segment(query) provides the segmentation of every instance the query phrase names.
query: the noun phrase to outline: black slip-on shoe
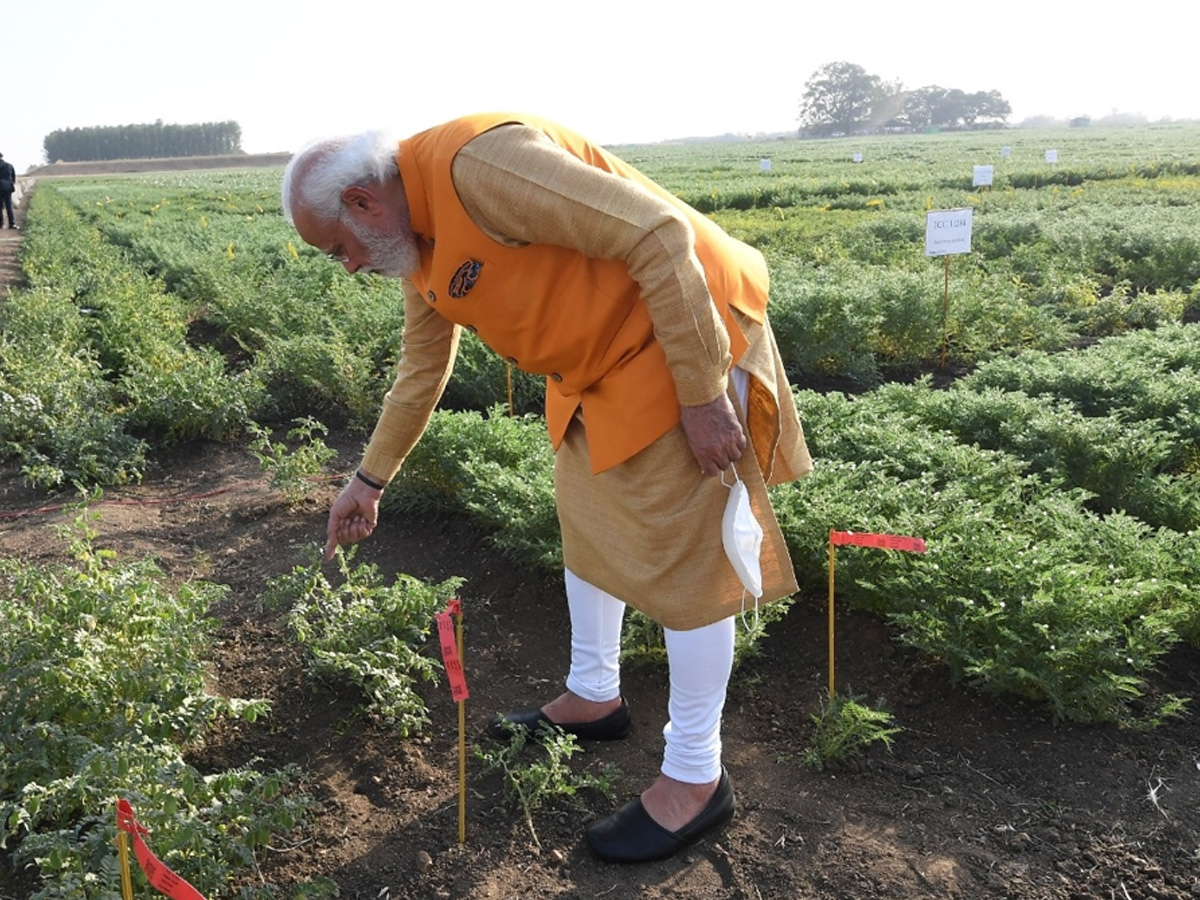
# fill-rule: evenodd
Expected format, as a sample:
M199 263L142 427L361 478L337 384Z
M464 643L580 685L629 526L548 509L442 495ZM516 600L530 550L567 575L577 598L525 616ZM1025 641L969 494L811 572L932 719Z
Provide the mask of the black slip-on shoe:
M581 740L606 741L622 739L628 736L632 727L632 721L626 701L622 698L620 706L605 717L590 722L572 723L554 723L537 708L510 712L492 719L486 730L488 736L501 741L510 739L516 726L525 726L530 737L536 738L543 724L556 728Z
M615 863L637 863L665 859L724 826L732 819L735 811L734 792L727 772L724 768L716 791L706 807L690 822L675 832L668 831L651 818L639 798L627 804L615 813L595 823L586 830L585 838L594 853L603 861Z

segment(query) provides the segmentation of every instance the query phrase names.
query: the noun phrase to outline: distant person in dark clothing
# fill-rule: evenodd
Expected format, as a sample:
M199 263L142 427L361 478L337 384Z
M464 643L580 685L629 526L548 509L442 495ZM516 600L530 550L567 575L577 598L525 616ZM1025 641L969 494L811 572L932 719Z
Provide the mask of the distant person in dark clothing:
M4 154L0 153L0 227L2 227L4 215L6 210L8 222L8 228L16 229L12 199L16 184L16 172L14 167L2 158Z

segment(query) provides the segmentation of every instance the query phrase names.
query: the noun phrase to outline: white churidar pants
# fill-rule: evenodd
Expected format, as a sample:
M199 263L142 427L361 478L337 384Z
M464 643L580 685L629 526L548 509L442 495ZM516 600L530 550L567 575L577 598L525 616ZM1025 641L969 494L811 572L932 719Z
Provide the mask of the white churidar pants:
M681 782L701 784L716 780L721 774L721 718L734 655L735 617L730 617L707 626L686 631L664 630L669 669L668 721L663 730L665 745L662 773ZM571 624L571 659L566 688L588 701L603 702L620 696L619 652L625 603L566 570L565 585ZM735 388L744 409L748 385L746 373L736 368L732 372Z

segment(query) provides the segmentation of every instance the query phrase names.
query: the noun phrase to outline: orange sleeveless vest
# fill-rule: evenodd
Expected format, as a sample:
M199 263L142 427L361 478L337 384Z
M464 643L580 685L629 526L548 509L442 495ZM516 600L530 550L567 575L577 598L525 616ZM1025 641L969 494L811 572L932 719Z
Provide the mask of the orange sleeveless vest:
M696 253L704 268L708 287L730 334L732 356L737 361L747 344L728 311L731 304L761 323L767 302L768 272L761 254L724 233L718 226L603 149L551 122L523 115L489 114L460 118L401 141L398 162L414 230L421 239L421 270L410 277L427 302L441 315L470 330L515 367L547 376L546 417L552 444L557 450L577 408L583 407L593 471L597 473L624 462L677 425L680 415L674 384L638 286L622 261L593 259L571 249L549 245L505 246L489 238L471 221L454 188L450 170L456 153L471 139L501 124L521 123L538 129L587 164L638 182L685 212L696 235Z

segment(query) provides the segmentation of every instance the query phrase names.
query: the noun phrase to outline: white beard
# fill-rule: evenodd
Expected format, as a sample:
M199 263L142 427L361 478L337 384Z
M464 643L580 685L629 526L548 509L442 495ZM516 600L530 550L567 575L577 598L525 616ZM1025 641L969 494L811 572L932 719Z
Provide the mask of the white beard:
M386 231L377 231L361 225L347 216L343 221L367 251L368 257L368 264L365 270L387 277L397 278L409 275L416 271L420 264L420 257L415 238L408 227L400 228L394 233Z

